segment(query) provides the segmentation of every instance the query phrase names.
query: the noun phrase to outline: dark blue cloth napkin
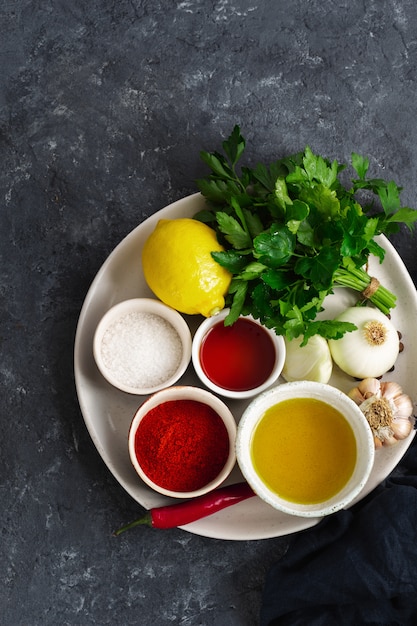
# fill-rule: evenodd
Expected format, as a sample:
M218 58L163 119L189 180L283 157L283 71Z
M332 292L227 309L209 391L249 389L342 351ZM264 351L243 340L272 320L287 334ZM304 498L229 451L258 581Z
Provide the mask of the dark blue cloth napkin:
M414 441L399 466L387 479L362 501L347 511L341 511L322 520L316 527L295 535L286 554L268 573L264 588L261 612L261 626L356 626L367 625L400 626L417 625L417 442Z

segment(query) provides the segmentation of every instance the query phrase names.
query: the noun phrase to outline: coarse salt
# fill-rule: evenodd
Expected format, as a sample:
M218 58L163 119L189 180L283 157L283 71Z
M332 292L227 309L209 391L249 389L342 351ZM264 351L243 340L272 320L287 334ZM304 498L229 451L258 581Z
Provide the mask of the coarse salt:
M180 364L182 356L182 345L180 337L174 327L166 320L160 316L153 313L135 312L128 312L109 325L103 336L101 346L101 352L104 365L112 375L119 383L134 389L152 388L165 382L174 375Z

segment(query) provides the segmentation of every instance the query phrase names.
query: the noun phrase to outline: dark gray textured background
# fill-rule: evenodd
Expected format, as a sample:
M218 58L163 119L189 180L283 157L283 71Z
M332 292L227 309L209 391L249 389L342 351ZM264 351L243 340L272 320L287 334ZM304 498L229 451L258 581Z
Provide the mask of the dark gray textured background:
M0 385L0 493L1 545L0 622L6 626L119 625L256 626L266 570L288 547L288 538L239 543L203 538L178 530L162 532L141 528L115 540L110 531L137 514L137 506L110 474L88 436L77 401L72 370L73 341L79 312L91 281L113 247L143 219L172 201L195 191L194 180L205 171L198 155L201 148L216 149L237 122L248 141L248 162L265 161L302 149L306 144L332 159L347 161L353 150L370 157L372 175L395 179L404 188L403 203L416 206L417 129L416 124L417 6L414 0L309 0L148 0L4 0L0 8L0 185L1 193L0 216ZM413 277L417 281L416 237L403 233L393 239Z

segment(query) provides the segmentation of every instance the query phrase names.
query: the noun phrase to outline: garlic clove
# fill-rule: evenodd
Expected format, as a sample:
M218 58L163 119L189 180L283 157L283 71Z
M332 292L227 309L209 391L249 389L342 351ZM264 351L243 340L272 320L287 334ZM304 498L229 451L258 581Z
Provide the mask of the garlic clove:
M406 438L410 433L413 427L414 419L406 418L398 418L392 421L391 427L395 437L398 441Z
M398 443L398 439L396 438L394 434L391 435L386 437L385 437L383 441L383 446L392 446Z
M401 418L408 418L412 415L413 411L413 404L409 396L402 394L393 399L396 409L396 417Z
M378 394L381 390L381 385L380 381L375 378L368 377L363 380L359 382L357 387L365 399Z
M394 399L398 396L402 394L402 389L400 385L396 382L392 381L382 382L380 384L381 394L385 397L389 399Z
M362 404L364 402L365 398L358 387L354 387L348 392L348 396L358 405Z
M379 449L383 447L383 442L376 436L374 436L374 441L375 449Z

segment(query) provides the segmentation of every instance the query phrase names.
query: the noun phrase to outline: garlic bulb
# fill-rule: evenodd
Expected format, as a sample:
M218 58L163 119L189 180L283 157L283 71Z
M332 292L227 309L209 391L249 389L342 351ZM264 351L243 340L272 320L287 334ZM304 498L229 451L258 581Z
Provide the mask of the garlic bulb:
M333 360L342 371L358 379L381 376L392 368L398 356L400 349L400 344L398 332L388 318L380 310L365 306L367 307L350 307L335 319L353 323L357 329L344 335L341 339L329 340L329 346Z
M304 346L299 346L304 338L297 338L290 341L284 337L286 348L286 356L282 374L285 380L289 382L300 380L307 380L316 382L327 383L332 375L333 363L327 341L322 336L316 335L309 338L308 343Z
M359 383L357 387L350 390L348 395L359 407L364 414L370 426L374 436L375 448L379 448L385 445L392 445L405 438L409 435L414 425L413 404L409 396L403 393L401 386L395 382L381 382L374 378L366 378Z

